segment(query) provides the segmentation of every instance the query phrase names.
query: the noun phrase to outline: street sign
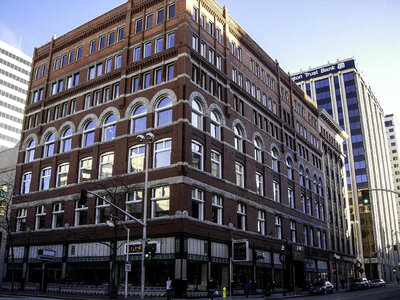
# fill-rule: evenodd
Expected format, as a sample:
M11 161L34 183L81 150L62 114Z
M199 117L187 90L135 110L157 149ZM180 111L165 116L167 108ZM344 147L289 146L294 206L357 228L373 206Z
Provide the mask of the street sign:
M126 263L125 266L125 271L127 272L131 272L131 263Z

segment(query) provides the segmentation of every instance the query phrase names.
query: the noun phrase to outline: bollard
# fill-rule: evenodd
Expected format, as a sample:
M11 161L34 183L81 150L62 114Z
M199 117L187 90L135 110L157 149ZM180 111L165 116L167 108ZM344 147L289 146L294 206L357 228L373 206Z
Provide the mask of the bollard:
M226 287L223 287L223 293L222 298L226 298Z

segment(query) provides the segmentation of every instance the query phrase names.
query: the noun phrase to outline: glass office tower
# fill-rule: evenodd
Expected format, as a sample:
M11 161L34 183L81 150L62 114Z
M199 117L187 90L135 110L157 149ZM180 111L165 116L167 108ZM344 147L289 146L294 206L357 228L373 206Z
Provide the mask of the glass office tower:
M354 249L361 264L355 263L356 272L361 276L365 276L369 278L383 278L389 281L394 281L394 269L399 263L398 240L399 231L397 210L391 172L390 163L385 135L384 118L383 110L371 89L364 80L354 59L346 59L305 71L292 74L292 78L317 104L319 108L324 108L339 124L349 136L348 140L344 142L345 164L350 206L352 228L355 242Z

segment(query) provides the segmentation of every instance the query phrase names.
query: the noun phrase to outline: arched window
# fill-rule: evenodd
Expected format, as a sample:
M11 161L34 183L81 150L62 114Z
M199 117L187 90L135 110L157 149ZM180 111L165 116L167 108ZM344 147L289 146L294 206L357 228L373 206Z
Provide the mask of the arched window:
M317 181L317 177L318 176L314 175L313 180L314 189L314 193L318 195L319 193L318 185Z
M170 124L172 121L172 99L168 97L164 98L158 102L155 113L156 113L156 119L155 117L156 127L164 126Z
M318 180L319 184L319 194L322 198L324 195L323 190L323 186L322 179L323 178L319 177L319 182Z
M234 128L235 142L235 149L238 151L243 152L243 130L241 126L240 125L236 125Z
M299 169L300 181L300 185L304 187L305 187L305 181L304 170L302 166L301 165Z
M305 174L305 185L307 189L311 189L311 183L309 171L310 170L306 169Z
M139 105L141 106L136 107L132 114L131 119L131 133L137 133L145 130L146 128L146 107L143 105Z
M288 179L293 180L293 168L292 159L289 157L287 157L286 161L287 169Z
M202 130L203 128L203 108L201 104L196 100L195 100L193 101L192 102L192 125L197 128Z
M258 137L257 136L254 140L254 152L255 160L258 162L262 163L262 142L260 138Z
M278 172L279 172L279 162L278 164L279 153L277 149L275 148L273 148L272 151L272 167L273 171Z
M72 134L72 129L68 127L64 132L61 139L61 152L66 152L71 150Z
M92 145L94 143L95 129L95 122L93 121L89 121L84 128L83 134L83 138L82 145L84 147Z
M50 134L47 138L45 142L45 146L44 157L49 157L53 155L54 153L54 146L55 134Z
M114 114L110 114L105 120L103 126L103 131L102 140L105 141L109 141L115 138L116 132L116 117Z
M26 150L25 158L25 162L28 162L33 161L34 157L35 147L36 143L35 140L31 140L28 144Z
M212 137L217 139L220 140L221 138L221 118L218 112L214 111L212 111L210 117L211 118L210 131Z

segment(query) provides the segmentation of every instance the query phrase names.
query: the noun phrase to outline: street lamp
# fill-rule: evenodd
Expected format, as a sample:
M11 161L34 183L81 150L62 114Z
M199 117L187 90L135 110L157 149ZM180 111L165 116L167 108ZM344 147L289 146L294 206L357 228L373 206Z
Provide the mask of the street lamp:
M143 227L142 246L141 269L141 299L144 299L145 275L145 266L144 262L145 258L145 247L147 239L147 201L148 179L148 175L149 165L148 167L149 159L149 145L153 142L154 138L154 134L149 132L144 135L138 135L136 139L138 142L145 143L145 178L144 187L143 210Z
M111 215L111 220L107 220L106 223L107 225L111 227L115 227L114 219L115 220L119 221L119 223L123 225L123 226L127 231L127 235L126 254L125 275L125 288L124 299L127 299L127 295L128 277L128 273L130 270L128 269L129 259L129 245L130 229L123 223L121 221L118 217L112 216Z

